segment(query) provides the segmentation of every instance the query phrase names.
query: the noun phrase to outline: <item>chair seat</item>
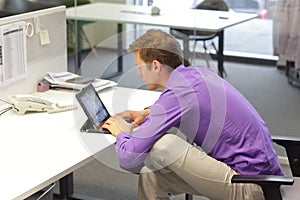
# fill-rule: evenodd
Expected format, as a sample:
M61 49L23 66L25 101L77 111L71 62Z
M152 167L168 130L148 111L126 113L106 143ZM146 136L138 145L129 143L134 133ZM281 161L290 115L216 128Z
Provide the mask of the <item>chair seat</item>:
M300 182L300 178L298 177L294 177L294 184L290 186L286 185L282 185L281 188L280 188L283 200L293 200L298 199L300 198L299 195Z
M171 28L171 34L175 36L175 37L179 39L183 39L184 36L187 36L189 40L210 40L217 36L217 33L212 32L200 31L196 31L196 32L189 30L184 30Z
M208 35L190 35L189 38L191 40L201 41L204 40L210 40L216 37L218 35L215 33Z

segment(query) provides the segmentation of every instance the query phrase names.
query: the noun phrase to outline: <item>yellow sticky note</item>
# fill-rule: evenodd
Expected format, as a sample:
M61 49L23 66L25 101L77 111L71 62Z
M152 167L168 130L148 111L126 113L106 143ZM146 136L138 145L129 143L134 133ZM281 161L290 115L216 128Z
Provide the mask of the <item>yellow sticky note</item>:
M41 45L45 45L50 44L50 40L48 30L41 30L40 33L40 39Z

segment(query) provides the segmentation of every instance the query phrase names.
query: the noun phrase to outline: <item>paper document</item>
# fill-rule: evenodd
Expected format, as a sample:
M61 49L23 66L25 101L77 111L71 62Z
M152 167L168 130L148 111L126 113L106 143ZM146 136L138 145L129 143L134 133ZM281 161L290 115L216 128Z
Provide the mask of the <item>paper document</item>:
M6 25L0 26L0 85L6 85L11 83L15 81L27 77L27 55L26 38L25 23L23 20L22 22L18 22Z
M85 77L80 76L80 75L69 72L60 72L58 73L48 72L46 76L43 78L46 80L50 83L51 87L63 88L79 90L86 86L90 83L92 83L96 90L97 91L103 90L103 89L115 86L117 85L117 83L113 81L102 79L95 78Z

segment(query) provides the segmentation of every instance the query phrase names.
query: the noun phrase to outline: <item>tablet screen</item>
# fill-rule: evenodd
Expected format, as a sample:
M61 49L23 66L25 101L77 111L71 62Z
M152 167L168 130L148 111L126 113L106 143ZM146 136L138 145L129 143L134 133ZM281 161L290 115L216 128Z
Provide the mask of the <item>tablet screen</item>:
M110 116L110 115L104 105L97 93L92 84L90 84L84 88L78 93L77 92L76 97L83 109L86 114L95 127L95 128L101 126L105 120L107 120Z

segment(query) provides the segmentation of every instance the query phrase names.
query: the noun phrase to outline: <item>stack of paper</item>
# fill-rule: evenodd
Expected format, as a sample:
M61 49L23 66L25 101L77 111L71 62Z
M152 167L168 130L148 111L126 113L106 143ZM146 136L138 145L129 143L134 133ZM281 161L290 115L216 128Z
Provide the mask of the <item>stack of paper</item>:
M95 78L85 77L69 72L62 72L56 73L52 72L48 72L44 79L48 81L49 82L51 87L63 88L79 90L82 88L86 86L90 83L92 83L96 90L97 91L99 91L106 88L112 87L117 85L117 83L113 81Z

